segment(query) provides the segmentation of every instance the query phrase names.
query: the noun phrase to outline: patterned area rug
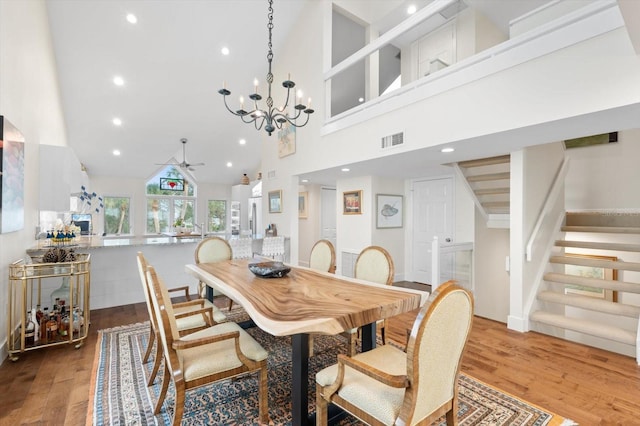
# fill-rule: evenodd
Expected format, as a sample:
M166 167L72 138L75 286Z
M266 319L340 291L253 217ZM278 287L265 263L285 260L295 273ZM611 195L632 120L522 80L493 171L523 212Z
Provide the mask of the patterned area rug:
M171 385L161 413L154 417L153 409L160 390L161 373L152 387L146 387L146 379L150 373L153 363L141 364L146 347L149 327L148 323L129 325L100 331L94 363L87 425L170 425L173 411L174 397L173 385ZM248 375L234 380L227 380L187 392L183 425L258 425L257 394L258 381L255 375ZM569 425L573 423L484 384L462 373L459 379L459 419L461 425ZM289 337L274 337L255 327L247 330L268 352L269 408L270 419L274 425L290 425L291 342ZM315 336L314 355L310 360L309 391L309 412L315 411L315 373L322 368L335 362L336 356L346 348L345 340L338 336ZM359 420L348 416L339 424L344 425L360 425ZM237 308L232 311L231 319L244 319L241 310ZM445 424L442 418L436 425Z

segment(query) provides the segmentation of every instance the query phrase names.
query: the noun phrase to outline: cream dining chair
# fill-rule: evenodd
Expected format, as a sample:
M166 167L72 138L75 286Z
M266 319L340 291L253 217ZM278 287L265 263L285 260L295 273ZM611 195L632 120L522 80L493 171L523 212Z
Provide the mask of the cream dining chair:
M181 336L201 330L210 326L215 323L225 322L227 318L218 308L208 301L204 299L199 299L191 300L188 291L188 286L167 289L168 292L180 291L184 291L187 301L172 304L176 317L176 323ZM153 310L150 293L151 289L148 283L145 271L149 265L145 257L142 252L137 252L137 261L138 269L145 299L148 310L150 322L150 329L147 348L143 359L143 363L148 362L155 342L156 351L154 359L154 366L147 382L149 387L154 382L163 358L161 345L159 341L159 333Z
M208 237L199 242L195 250L195 263L206 263L223 261L232 259L232 249L228 242L224 239L219 237ZM202 298L206 298L206 284L200 280L198 283L198 293ZM229 308L230 310L232 302L230 300Z
M262 256L271 258L277 260L284 261L285 249L285 243L284 236L276 236L274 237L264 237L263 239L261 253Z
M316 242L312 248L309 261L309 267L312 269L331 273L335 273L336 267L336 255L334 245L328 240L324 239Z
M173 380L175 389L175 404L172 425L180 425L184 410L186 391L221 380L250 373L258 373L258 407L260 424L269 424L268 412L267 353L258 342L239 326L232 322L217 324L187 336L180 336L168 292L152 266L148 266L146 275L153 291L151 296L165 359L162 387L153 414L159 414L166 395L170 381Z
M392 257L384 248L377 246L369 246L362 250L356 260L354 271L354 277L360 279L373 282L380 284L392 285L394 276L394 265ZM386 344L385 328L386 324L386 320L379 320L376 325L380 331L383 344Z
M457 425L458 395L458 377L462 357L473 321L473 297L468 291L450 281L437 288L420 311L411 330L406 353L391 345L384 345L352 357L339 354L337 363L316 373L316 425L327 425L327 405L332 403L353 414L368 424L375 425L429 425L444 414L448 425Z
M336 257L334 245L328 240L324 239L316 242L312 248L310 255L309 266L312 269L319 271L331 273L335 273L336 267ZM355 355L356 342L355 333L358 329L353 329L342 333L347 336L348 341L349 355ZM312 333L309 337L309 356L313 355L314 338Z

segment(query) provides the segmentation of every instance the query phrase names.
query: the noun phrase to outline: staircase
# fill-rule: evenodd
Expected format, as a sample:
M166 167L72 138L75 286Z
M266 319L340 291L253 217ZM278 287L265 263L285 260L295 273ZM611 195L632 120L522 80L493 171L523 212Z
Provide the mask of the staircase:
M638 321L640 317L640 213L624 214L589 212L585 213L567 213L561 230L566 239L556 241L554 251L550 257L548 271L537 295L538 309L529 316L533 326L538 331L633 356L640 362L640 352L638 346Z
M468 188L469 192L474 194L474 202L487 221L490 227L505 228L509 226L510 200L510 155L501 156L460 162L455 165L456 173L462 177Z

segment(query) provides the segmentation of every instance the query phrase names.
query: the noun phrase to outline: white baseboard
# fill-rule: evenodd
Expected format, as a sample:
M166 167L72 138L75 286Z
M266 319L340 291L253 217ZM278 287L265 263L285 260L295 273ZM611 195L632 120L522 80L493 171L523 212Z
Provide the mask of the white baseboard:
M517 317L509 315L508 318L507 325L508 329L521 332L529 332L529 323L528 319L524 318Z

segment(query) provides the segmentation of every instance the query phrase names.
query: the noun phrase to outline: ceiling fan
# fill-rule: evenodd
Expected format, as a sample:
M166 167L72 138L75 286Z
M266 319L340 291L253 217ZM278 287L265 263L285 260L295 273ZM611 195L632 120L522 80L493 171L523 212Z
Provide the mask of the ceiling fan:
M156 163L156 165L169 165L178 166L183 169L191 171L195 171L195 166L202 166L206 164L201 162L199 163L188 163L186 160L186 148L187 138L181 138L180 141L182 144L182 149L183 153L182 157L182 161L178 163Z

